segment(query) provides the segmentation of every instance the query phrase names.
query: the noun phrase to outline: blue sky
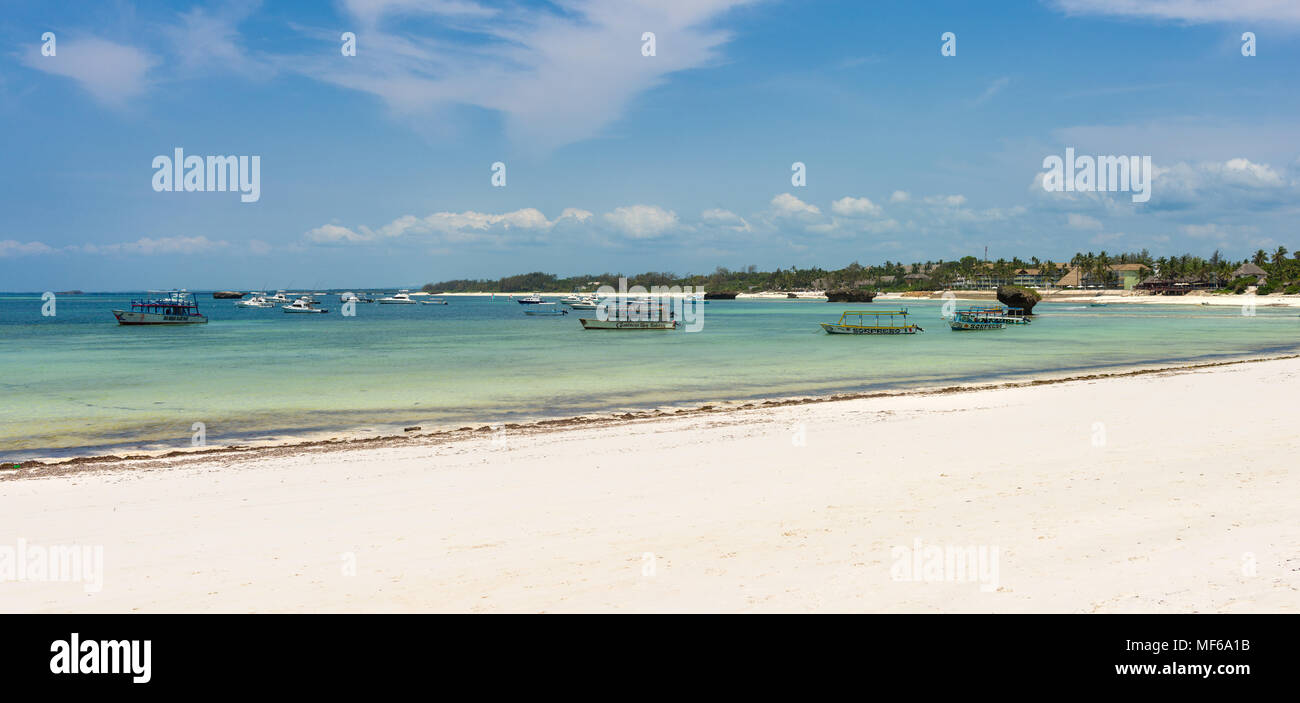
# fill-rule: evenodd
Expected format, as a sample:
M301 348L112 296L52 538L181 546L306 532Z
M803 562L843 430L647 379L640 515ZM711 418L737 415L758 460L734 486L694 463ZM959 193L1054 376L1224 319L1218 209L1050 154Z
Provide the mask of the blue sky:
M1026 0L1018 2L643 0L523 2L380 0L218 3L7 3L0 38L0 116L5 168L0 169L0 287L6 290L379 287L541 270L557 273L799 266L950 259L966 255L1068 257L1080 250L1246 255L1258 248L1300 248L1295 222L1300 188L1300 4L1260 0ZM1134 204L1127 193L1047 193L1040 186L1043 159L1068 147L1086 155L1151 155L1155 169L1150 202ZM243 204L235 192L154 192L152 160L180 146L189 155L259 155L261 199ZM807 186L791 185L791 163L806 164ZM342 32L356 33L356 56L342 56ZM492 187L492 163L506 164L506 187ZM956 56L941 56L942 33L956 34ZM1242 56L1242 32L1256 34L1256 56ZM655 56L643 56L641 35L655 32ZM44 32L55 33L55 56L41 55Z

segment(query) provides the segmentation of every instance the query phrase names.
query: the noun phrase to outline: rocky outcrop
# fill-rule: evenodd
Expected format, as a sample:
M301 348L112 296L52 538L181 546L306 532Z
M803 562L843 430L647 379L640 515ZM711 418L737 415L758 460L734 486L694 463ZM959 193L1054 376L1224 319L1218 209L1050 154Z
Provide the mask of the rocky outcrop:
M244 293L233 291L215 291L212 297L215 299L239 299L243 297Z
M1042 296L1034 290L1012 285L1002 285L997 288L996 295L998 301L1009 307L1022 308L1026 314L1031 314L1036 303L1041 302Z
M834 303L851 302L855 303L859 302L868 303L872 302L876 294L874 291L858 289L839 289L837 290L827 291L828 302Z
M710 292L706 291L703 297L707 300L734 300L738 294L737 292L716 292L718 291Z

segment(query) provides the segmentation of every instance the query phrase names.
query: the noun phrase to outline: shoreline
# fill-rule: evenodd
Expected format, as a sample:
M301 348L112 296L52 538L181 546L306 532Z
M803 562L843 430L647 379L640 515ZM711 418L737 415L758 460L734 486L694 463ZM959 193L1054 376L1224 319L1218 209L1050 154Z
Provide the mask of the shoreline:
M139 461L0 483L0 510L17 528L10 546L38 550L77 546L102 550L100 565L77 581L33 577L5 583L7 612L1007 612L1294 612L1300 609L1300 526L1293 517L1300 489L1292 474L1294 443L1286 389L1300 381L1300 357L1291 357L952 391L814 402L511 433L499 443L482 434L451 441L374 444L341 451L300 449ZM1221 412L1205 398L1250 397ZM934 553L966 555L964 562L935 561Z
M1252 356L1214 361L1125 365L1108 372L1099 367L1092 373L1031 375L1001 381L960 383L902 389L709 401L665 411L664 406L539 419L514 423L472 423L458 427L372 435L336 436L348 431L325 431L316 435L336 435L327 440L295 437L267 441L188 449L174 448L141 451L136 453L37 458L0 465L0 482L71 474L86 471L111 471L130 463L227 457L255 459L298 452L329 453L380 447L436 446L486 436L498 430L529 434L558 429L616 426L635 422L743 412L748 410L822 404L859 400L939 396L1161 374L1177 374L1221 367L1264 362L1300 359L1300 353Z

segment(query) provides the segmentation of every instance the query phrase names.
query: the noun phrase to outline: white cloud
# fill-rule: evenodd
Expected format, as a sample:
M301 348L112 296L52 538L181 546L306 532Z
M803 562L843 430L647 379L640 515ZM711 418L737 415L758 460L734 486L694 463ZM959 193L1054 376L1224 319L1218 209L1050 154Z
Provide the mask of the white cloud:
M563 0L538 8L512 7L506 20L485 6L466 0L422 3L406 0L348 0L343 8L359 25L357 56L341 63L336 57L302 56L286 59L283 67L304 72L315 79L381 97L394 112L419 118L449 106L473 106L503 113L508 133L516 143L537 152L595 136L621 116L634 97L663 82L669 74L712 64L731 35L714 27L729 9L754 0L627 0L615 3L589 0ZM656 32L656 56L643 57L641 36L646 31ZM418 15L439 17L439 22L407 21ZM449 23L456 32L440 31Z
M39 44L35 45L21 57L22 63L31 68L55 75L71 78L98 100L113 107L122 107L130 99L142 94L148 86L146 74L157 63L154 58L140 49L96 38L61 38L57 39L55 56L42 56Z
M223 249L229 246L229 242L209 240L206 236L178 236L173 237L149 238L145 237L132 242L105 244L85 244L71 248L86 254L111 255L127 254L134 255L191 254Z
M46 254L52 253L56 250L41 242L35 241L30 241L25 243L14 240L0 240L0 258Z
M1300 4L1290 0L1055 0L1055 5L1068 14L1132 17L1200 23L1248 21L1266 23L1278 22L1289 23L1300 22Z
M1069 213L1067 217L1067 224L1070 228L1085 230L1098 230L1102 229L1102 223L1097 219L1084 214L1074 213Z
M923 202L929 205L933 205L956 208L965 204L966 200L965 196L959 195L945 195L928 196L924 198Z
M679 225L676 213L653 205L631 205L617 208L613 211L604 215L605 220L623 233L635 239L654 238Z
M905 202L909 200L910 196L908 192L900 190L895 190L890 197L891 202Z
M742 231L747 232L752 231L751 225L743 218L735 213L728 210L715 208L707 210L701 213L701 220L707 224L714 225L731 229L735 231Z
M774 197L770 203L773 214L779 217L796 218L821 217L821 210L814 205L808 204L789 193L783 193Z
M832 202L831 210L834 214L849 217L879 216L882 212L881 208L867 198L853 198L848 196Z
M974 105L979 105L988 101L1010 83L1010 78L1005 76L997 79L992 82L979 97L974 100Z
M308 231L305 236L309 241L322 243L337 242L354 242L365 241L369 238L348 228L331 224L326 224Z

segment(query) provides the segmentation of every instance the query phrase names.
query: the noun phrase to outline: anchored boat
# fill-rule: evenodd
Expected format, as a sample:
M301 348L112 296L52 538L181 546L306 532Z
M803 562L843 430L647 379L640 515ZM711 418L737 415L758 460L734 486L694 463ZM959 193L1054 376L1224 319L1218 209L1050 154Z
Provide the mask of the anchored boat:
M282 306L282 310L286 313L311 313L320 314L329 313L328 309L315 307L316 303L309 298L305 296L286 306Z
M829 334L882 335L913 334L924 330L915 324L907 323L906 319L909 314L905 308L897 310L867 310L845 311L836 323L818 323Z
M951 329L955 331L972 331L983 330L1004 329L1006 323L989 315L968 311L960 311L955 313L949 321Z
M1017 308L997 306L972 306L956 312L967 316L983 320L1015 325L1027 325L1031 323L1031 319L1026 315L1023 308Z
M404 289L389 297L380 298L377 303L384 304L418 304L419 301L413 300L408 290Z
M208 322L208 318L200 312L193 294L182 289L172 291L149 291L153 293L163 293L162 297L149 299L133 300L128 311L118 310L112 311L119 324L126 325L161 325L200 324Z
M603 311L595 319L587 318L579 318L582 327L587 330L676 330L679 323L666 305L655 303L649 300L627 300L620 302L610 302L602 303Z

